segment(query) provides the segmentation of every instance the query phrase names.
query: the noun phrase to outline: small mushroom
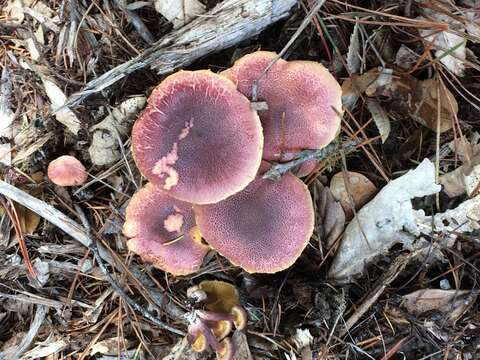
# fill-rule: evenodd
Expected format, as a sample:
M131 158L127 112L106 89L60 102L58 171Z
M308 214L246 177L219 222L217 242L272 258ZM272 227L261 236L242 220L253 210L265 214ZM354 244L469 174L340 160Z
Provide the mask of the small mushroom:
M203 310L194 310L190 315L188 330L188 339L192 345L192 349L198 352L202 352L208 349L209 347L215 351L219 359L230 359L235 351L228 336L235 325L236 330L241 331L246 328L248 319L246 311L239 305L235 305L229 313L222 313ZM228 352L224 351L224 344L229 345Z
M223 281L213 280L205 280L200 282L198 286L201 290L205 292L207 296L207 300L205 302L205 309L211 311L218 312L229 313L234 306L240 304L240 302L237 290L235 286L229 283Z
M285 269L292 265L300 255L308 243L313 231L314 221L314 214L311 196L305 184L291 174L286 174L278 181L272 181L258 177L244 190L216 204L204 205L194 205L194 210L198 227L209 245L233 263L252 273L274 273Z
M59 186L79 186L85 183L88 177L87 171L83 165L79 160L72 156L68 155L63 155L49 163L47 171L48 177L53 183Z
M208 250L207 246L201 243L201 239L195 226L192 205L171 197L153 184L149 183L133 195L126 210L126 219L123 229L124 235L130 238L127 243L129 249L160 269L176 275L184 275L192 273L199 269Z
M260 51L246 55L241 58L229 69L222 73L236 83L238 90L251 99L254 80L259 79L257 86L257 100L266 102L268 110L258 112L263 126L265 139L263 159L270 161L289 161L298 152L307 149L319 149L329 144L339 132L342 108L341 96L342 92L340 85L322 64L310 61L286 61L279 58L263 77L259 78L263 71L277 55L273 52Z
M136 163L142 173L152 182L174 197L184 201L201 204L218 202L242 190L254 179L260 165L263 146L263 136L261 124L257 114L250 106L249 100L237 90L234 83L225 77L211 72L203 71L181 71L166 78L152 93L148 101L148 105L135 124L132 133L132 148Z
M202 282L187 289L187 296L191 299L196 300L201 298L204 303L202 309L193 309L186 317L189 323L188 328L188 334L187 338L192 345L192 349L199 352L204 351L209 348L213 349L216 353L218 359L232 359L235 352L235 349L229 335L235 326L236 331L241 331L246 328L248 319L246 310L239 303L238 295L235 287L231 284L221 281L212 280L202 281Z

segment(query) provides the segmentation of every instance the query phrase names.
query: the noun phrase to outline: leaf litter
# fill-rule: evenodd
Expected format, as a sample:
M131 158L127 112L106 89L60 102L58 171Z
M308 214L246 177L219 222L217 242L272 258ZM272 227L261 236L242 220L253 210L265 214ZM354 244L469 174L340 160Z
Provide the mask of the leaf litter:
M202 359L209 355L194 353L185 337L168 333L134 310L112 289L87 246L90 240L79 223L75 205L82 204L95 235L101 237L100 248L113 274L133 298L177 329L186 329L185 315L190 312L186 288L203 280L221 280L234 284L250 317L248 331L232 334L239 359L308 359L351 356L389 359L403 352L407 358L475 358L474 336L480 325L478 314L478 270L480 206L478 167L478 119L480 112L478 81L479 28L477 2L414 1L409 8L395 3L326 1L285 53L285 57L321 61L342 81L343 101L346 109L336 153L320 161L312 174L306 178L315 201L315 234L307 250L292 268L279 274L264 276L247 274L211 252L197 275L174 278L143 263L127 252L121 228L128 199L143 180L133 163L129 147L131 126L150 91L162 78L148 69L158 40L173 58L155 63L166 74L181 63L217 71L230 67L236 53L248 53L260 48L281 52L315 2L305 1L282 16L283 20L259 35L227 43L234 47L223 51L221 46L191 50L199 41L194 34L208 21L221 21L223 12L243 21L260 2L241 0L245 7L233 7L240 0L200 1L111 2L92 6L82 1L64 2L12 0L0 4L0 27L2 80L0 86L0 151L3 179L23 192L15 204L18 220L0 212L0 357L16 352L26 359L67 357L128 358ZM62 154L75 154L89 167L93 181L66 196L51 186L44 176L49 161ZM18 251L19 241L15 228L21 230L37 280L26 270L28 260ZM370 181L358 188L332 181L359 173ZM355 149L341 147L345 138L355 140ZM171 45L179 34L184 34L179 48ZM8 198L12 193L3 184L0 191ZM218 11L209 13L219 3Z

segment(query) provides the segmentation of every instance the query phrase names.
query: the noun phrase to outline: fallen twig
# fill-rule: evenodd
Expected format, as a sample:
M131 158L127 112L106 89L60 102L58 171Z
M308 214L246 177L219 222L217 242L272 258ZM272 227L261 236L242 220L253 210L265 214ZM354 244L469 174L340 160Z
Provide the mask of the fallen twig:
M134 58L114 68L88 83L81 91L70 96L64 107L72 107L80 103L91 94L97 93L109 87L126 76L138 70L149 67L155 70L160 74L170 73L176 69L189 65L199 58L232 46L258 34L268 26L287 16L291 8L296 4L296 0L226 0L217 5L213 9L182 27L173 31Z
M13 360L19 359L23 354L30 346L34 339L37 335L40 328L43 323L48 310L48 307L44 305L37 305L35 315L28 332L22 339L21 343L13 350L8 349L4 352L0 352L0 360L6 359Z
M104 246L93 242L92 237L76 222L68 217L60 211L40 200L17 188L5 182L0 180L0 194L5 196L20 204L36 213L58 227L73 238L94 252L94 246L98 257L102 259L102 263L106 262L121 272L124 272L124 266L117 261ZM162 301L166 297L157 291L153 295L155 304L160 307L162 305L164 310L171 316L177 320L185 320L181 318L182 311L180 309L166 301ZM134 267L132 269L136 274L141 272ZM178 329L176 333L181 333ZM155 323L160 320L157 319Z
M161 328L169 331L178 335L184 336L185 333L162 322L153 314L144 308L129 296L113 278L106 266L104 261L100 255L97 243L95 239L91 234L91 228L87 218L80 206L75 203L75 209L81 220L84 227L85 231L91 240L89 248L90 248L103 274L116 293L126 302L145 317Z
M283 163L274 163L270 169L261 177L264 179L278 179L284 174L290 171L294 168L309 160L315 159L318 160L324 160L333 156L338 152L339 148L339 144L335 142L328 144L325 148L312 150L305 150L295 155L295 157L293 160ZM345 152L348 152L355 148L358 144L358 141L350 140L343 145L342 145Z

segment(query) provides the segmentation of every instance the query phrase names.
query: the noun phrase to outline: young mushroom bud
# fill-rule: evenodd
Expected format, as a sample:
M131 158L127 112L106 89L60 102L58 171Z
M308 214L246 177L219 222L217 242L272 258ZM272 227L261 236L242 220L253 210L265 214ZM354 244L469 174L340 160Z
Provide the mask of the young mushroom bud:
M193 340L191 342L192 349L196 352L202 352L206 350L207 350L208 346L206 338L204 334L200 332L198 332L196 338Z
M50 180L55 184L59 186L79 186L85 183L88 177L87 171L83 165L79 160L72 156L68 155L63 155L65 156L61 156L49 163L47 173Z
M213 332L217 339L221 340L222 339L229 335L233 328L232 323L233 322L226 320L220 320L215 322L214 322L212 326L211 327Z
M247 313L244 308L238 305L235 305L231 310L231 314L233 318L233 323L236 329L240 331L244 330L246 328L248 320Z
M260 77L266 67L278 56L274 52L259 51L240 58L231 68L222 73L236 83L239 90L252 100L254 80L259 79L256 90L258 101L266 102L268 109L258 112L263 126L265 139L263 159L270 161L290 161L296 153L306 149L320 149L329 144L339 132L342 108L341 97L342 93L340 85L322 64L310 61L294 61L288 62L282 59L275 62L264 76Z
M273 181L257 177L247 188L223 201L216 204L194 206L197 224L209 245L233 263L252 273L274 273L290 267L300 255L308 243L313 232L314 220L313 203L309 192L304 183L291 174L286 174L278 181Z
M236 287L232 284L223 281L213 280L204 280L197 285L202 290L207 294L207 299L205 305L205 309L210 311L224 313L229 313L234 306L240 304L238 293Z
M172 198L160 189L149 183L133 195L126 210L126 219L123 229L124 235L130 238L127 243L129 249L158 268L176 275L184 275L192 273L198 270L208 249L206 245L202 244L196 236L194 217L191 204Z
M233 360L234 358L235 353L234 346L230 338L224 338L220 344L221 348L216 352L216 356L218 360Z
M181 71L168 77L152 92L146 108L134 126L132 134L132 146L135 162L145 177L173 197L187 202L201 204L218 202L242 190L253 180L260 165L263 147L263 136L261 124L257 114L250 106L249 100L237 90L235 84L225 77L208 71Z

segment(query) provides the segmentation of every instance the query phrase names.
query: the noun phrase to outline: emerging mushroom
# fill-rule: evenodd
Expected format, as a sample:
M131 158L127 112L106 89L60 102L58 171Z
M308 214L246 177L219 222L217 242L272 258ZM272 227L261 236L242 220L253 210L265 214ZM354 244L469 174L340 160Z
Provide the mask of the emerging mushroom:
M223 281L213 280L207 280L200 282L198 286L200 290L204 291L208 297L205 302L205 309L216 312L222 312L226 313L230 312L233 307L240 304L239 296L237 290L235 286L229 283Z
M216 352L217 359L228 360L233 359L235 351L233 344L228 336L234 328L238 331L244 330L247 325L247 313L238 303L238 296L235 287L231 284L220 281L204 281L197 285L190 287L187 291L187 296L198 304L204 304L205 310L194 309L187 316L189 324L187 338L192 345L192 349L198 352L202 352L210 348ZM225 303L220 302L225 299Z
M49 163L47 171L48 178L55 184L59 186L77 186L81 185L85 183L88 177L87 171L80 161L74 157L69 155L63 155Z
M294 263L306 246L313 232L314 218L312 199L305 184L291 174L286 174L278 181L265 180L258 176L247 188L223 201L216 204L204 205L194 205L194 210L198 227L209 245L234 264L239 266L249 272L272 273L286 269Z
M201 237L195 225L192 205L171 197L150 182L134 194L126 210L126 219L123 229L124 235L130 238L127 243L129 249L162 270L167 271L175 275L184 275L192 273L199 269L208 250L207 246L201 243Z
M251 109L249 100L237 90L234 83L225 77L211 72L203 71L181 71L168 77L152 92L145 110L135 124L132 133L132 145L135 161L141 172L151 181L172 196L181 200L199 204L214 203L224 199L243 189L253 180L260 165L263 146L263 137L261 123L255 111Z
M268 110L258 112L263 126L265 139L263 159L270 161L288 161L292 159L295 153L307 149L320 149L330 143L338 133L340 125L342 107L341 98L342 93L340 85L322 64L310 61L294 61L288 62L280 58L258 82L257 90L258 100L267 102ZM254 80L258 79L264 70L277 55L273 52L259 51L240 58L231 68L222 73L235 82L240 92L252 99L252 88Z

